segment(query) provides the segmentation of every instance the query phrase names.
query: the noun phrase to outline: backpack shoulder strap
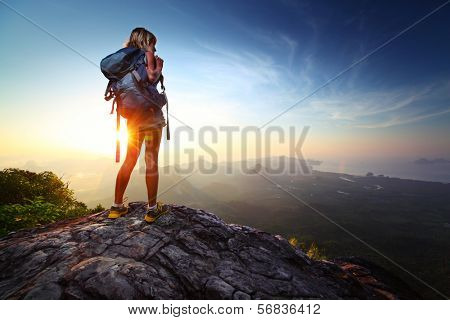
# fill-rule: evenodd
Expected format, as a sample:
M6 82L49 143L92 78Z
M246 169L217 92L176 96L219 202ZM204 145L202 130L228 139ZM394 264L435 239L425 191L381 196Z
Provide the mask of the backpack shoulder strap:
M105 91L104 98L107 101L111 100L114 96L114 93L112 88L113 82L112 80L109 80Z
M165 90L164 82L164 78L161 73L160 83L162 91L162 92L164 95L166 102L166 110L167 122L166 135L166 139L169 140L170 140L170 135L169 118L169 103Z

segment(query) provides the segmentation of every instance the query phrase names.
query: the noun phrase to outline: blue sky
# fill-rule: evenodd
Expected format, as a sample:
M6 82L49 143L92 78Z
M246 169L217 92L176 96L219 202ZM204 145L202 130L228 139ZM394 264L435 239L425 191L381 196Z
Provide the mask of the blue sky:
M131 3L119 1L8 1L2 0L95 63L120 47L135 26L145 26L158 36L158 52L165 61L165 76L173 115L196 129L204 125L262 125L291 105L437 7L445 1L293 1L138 1ZM450 3L404 34L307 100L274 121L272 125L310 125L312 129L309 140L311 156L330 156L326 149L336 152L372 157L369 145L377 146L374 155L415 157L420 156L450 156ZM1 133L9 142L2 142L2 156L21 156L55 154L62 150L95 151L112 149L113 143L105 142L107 135L97 134L114 128L112 118L108 116L109 105L101 100L106 80L97 68L0 3L0 55Z

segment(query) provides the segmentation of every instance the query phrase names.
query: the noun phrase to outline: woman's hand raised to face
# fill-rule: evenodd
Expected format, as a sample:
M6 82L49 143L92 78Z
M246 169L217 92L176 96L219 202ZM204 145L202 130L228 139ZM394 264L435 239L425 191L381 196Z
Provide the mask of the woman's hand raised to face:
M155 56L156 60L156 67L158 70L162 70L164 62L165 61L158 56Z

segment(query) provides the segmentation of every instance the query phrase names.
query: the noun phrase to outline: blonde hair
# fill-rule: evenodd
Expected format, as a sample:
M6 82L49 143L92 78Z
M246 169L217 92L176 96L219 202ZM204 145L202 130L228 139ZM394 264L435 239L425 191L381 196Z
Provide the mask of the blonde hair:
M151 32L142 27L138 27L138 28L133 29L128 40L125 44L125 47L133 47L137 48L144 49L144 50L154 42L156 41L156 39L155 35Z

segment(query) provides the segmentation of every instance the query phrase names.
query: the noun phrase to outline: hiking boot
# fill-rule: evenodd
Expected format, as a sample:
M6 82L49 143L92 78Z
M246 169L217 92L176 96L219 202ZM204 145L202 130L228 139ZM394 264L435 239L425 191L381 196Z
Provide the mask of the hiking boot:
M162 202L157 202L156 207L153 209L148 209L144 217L144 220L149 223L153 223L154 222L161 216L170 212L170 206L160 203Z
M124 206L122 207L111 206L108 216L108 218L113 219L119 218L128 213L128 208Z

